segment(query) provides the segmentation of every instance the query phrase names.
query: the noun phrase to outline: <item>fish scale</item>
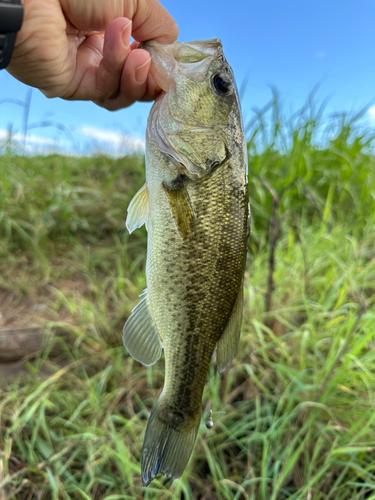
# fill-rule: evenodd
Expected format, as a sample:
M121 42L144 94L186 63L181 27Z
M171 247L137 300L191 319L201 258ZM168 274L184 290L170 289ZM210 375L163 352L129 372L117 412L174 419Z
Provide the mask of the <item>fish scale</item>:
M127 224L130 231L146 222L148 232L146 273L147 293L142 297L141 307L135 308L124 328L124 343L134 357L145 364L153 364L160 357L162 343L165 355L165 380L163 390L151 413L142 450L142 478L145 485L149 484L159 471L176 478L181 475L192 452L201 417L203 389L212 357L216 346L218 367L221 372L232 360L238 344L242 314L242 288L249 232L249 219L246 151L239 103L231 71L222 53L220 40L214 40L164 46L151 42L143 46L150 52L161 87L163 71L167 71L168 88L156 101L150 114L146 136L146 183L130 204ZM220 78L220 91L230 85L228 96L220 96L212 84L214 76Z

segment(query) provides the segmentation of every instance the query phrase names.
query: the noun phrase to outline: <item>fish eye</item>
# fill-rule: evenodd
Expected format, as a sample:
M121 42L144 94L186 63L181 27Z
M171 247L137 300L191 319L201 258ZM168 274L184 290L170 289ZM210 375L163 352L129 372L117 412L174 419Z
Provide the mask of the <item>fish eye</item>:
M227 95L230 93L232 86L231 81L226 78L223 75L217 74L212 78L214 88L219 95Z

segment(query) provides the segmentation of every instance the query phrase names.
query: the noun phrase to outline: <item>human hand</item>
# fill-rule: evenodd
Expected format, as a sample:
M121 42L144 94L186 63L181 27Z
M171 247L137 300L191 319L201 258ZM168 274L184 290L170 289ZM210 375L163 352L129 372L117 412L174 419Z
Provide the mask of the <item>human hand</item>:
M174 20L156 0L24 0L24 19L21 31L18 34L12 58L7 70L16 78L26 84L38 88L48 97L58 97L71 100L92 100L97 104L110 110L115 110L129 106L138 100L146 101L155 99L160 90L149 71L150 65L150 56L145 50L137 49L138 42L129 43L131 34L137 41L154 39L162 43L172 43L177 39L178 29Z

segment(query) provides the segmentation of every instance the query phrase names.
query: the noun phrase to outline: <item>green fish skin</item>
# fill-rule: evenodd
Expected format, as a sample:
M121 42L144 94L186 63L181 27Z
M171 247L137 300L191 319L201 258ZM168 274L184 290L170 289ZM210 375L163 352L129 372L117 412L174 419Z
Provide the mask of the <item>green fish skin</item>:
M153 41L142 45L152 56L152 70L156 80L164 91L157 99L150 113L146 135L146 183L133 199L128 209L127 226L130 232L145 223L148 231L148 241L146 275L148 287L124 326L124 344L135 359L146 365L154 364L165 349L165 381L163 390L151 413L142 450L142 480L146 487L160 472L177 479L183 473L194 447L202 413L202 395L209 366L216 346L216 361L220 373L230 364L236 352L241 329L243 297L243 283L250 224L247 176L247 156L239 100L231 68L224 57L220 39L163 45Z

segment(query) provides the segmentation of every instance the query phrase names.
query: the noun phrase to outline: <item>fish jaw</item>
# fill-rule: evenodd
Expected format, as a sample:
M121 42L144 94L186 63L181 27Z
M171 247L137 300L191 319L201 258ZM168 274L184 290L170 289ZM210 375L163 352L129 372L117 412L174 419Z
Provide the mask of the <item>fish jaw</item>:
M176 73L180 71L197 82L203 79L207 70L207 66L211 63L212 59L219 57L223 54L221 41L217 38L209 40L199 41L185 43L177 42L167 45L161 44L153 40L141 43L138 47L148 51L151 57L151 66L150 71L156 82L164 92L168 92L175 79Z
M173 81L172 73L175 66L174 52L173 48L175 44L163 45L153 40L146 42L142 42L138 47L149 52L151 59L151 64L150 71L156 82L164 92L168 92L169 89Z

